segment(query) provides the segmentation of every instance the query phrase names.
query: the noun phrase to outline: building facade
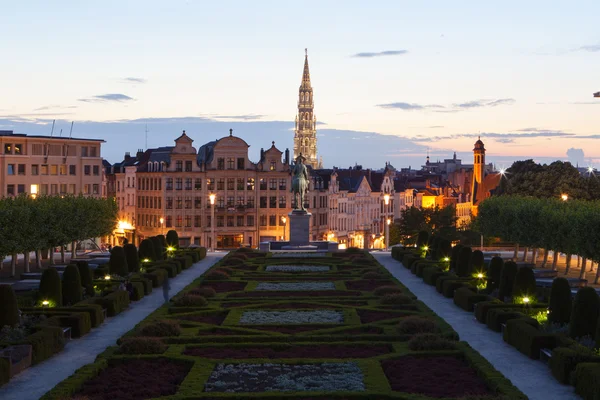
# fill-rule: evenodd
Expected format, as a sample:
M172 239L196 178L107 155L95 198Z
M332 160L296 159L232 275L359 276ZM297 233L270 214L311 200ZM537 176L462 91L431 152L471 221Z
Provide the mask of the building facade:
M12 131L0 131L0 197L11 196L26 194L33 196L46 195L84 195L98 197L102 197L103 175L103 161L101 157L101 145L105 141L96 139L69 138L48 136L33 136L22 134L16 134Z

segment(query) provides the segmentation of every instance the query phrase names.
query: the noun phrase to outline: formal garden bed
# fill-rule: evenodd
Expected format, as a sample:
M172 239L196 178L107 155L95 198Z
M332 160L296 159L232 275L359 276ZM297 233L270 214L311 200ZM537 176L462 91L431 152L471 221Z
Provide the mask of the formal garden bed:
M46 395L44 399L84 396L100 400L118 398L111 392L90 393L88 387L106 376L117 376L113 370L124 363L137 370L133 356L141 362L171 362L169 368L179 367L158 394L147 392L147 398L166 396L170 399L257 399L261 398L320 399L383 399L404 398L418 400L434 397L461 398L467 395L476 395L478 399L495 399L500 396L513 399L525 399L524 395L465 343L459 342L455 331L420 302L368 254L352 250L341 254L310 256L310 265L331 267L320 271L271 271L274 276L292 275L295 280L265 282L266 267L273 264L273 256L243 249L231 253L162 307L121 338L118 343L99 356L96 362L82 368ZM289 255L285 259L293 266L304 266L303 258ZM414 379L408 379L400 373L402 369ZM314 279L317 273L330 281ZM429 370L423 362L434 363ZM169 385L177 381L175 392ZM464 376L460 380L454 379L457 373ZM336 276L343 269L343 279Z

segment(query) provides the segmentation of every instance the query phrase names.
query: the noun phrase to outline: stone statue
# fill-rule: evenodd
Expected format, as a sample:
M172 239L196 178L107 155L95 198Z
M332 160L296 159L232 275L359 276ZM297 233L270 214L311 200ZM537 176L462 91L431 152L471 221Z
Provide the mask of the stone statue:
M297 158L295 162L294 166L292 170L293 177L292 178L292 184L291 191L293 194L293 206L294 210L306 211L304 207L304 202L306 193L308 193L309 181L307 168L302 162L306 159L300 154Z

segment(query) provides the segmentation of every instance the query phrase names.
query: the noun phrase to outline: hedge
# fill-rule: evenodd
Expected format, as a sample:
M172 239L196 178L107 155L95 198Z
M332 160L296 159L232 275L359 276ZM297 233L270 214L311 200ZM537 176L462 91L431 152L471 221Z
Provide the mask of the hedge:
M517 273L518 268L516 263L512 261L504 263L502 268L501 273L498 296L500 300L504 300L507 297L512 297L513 287L515 277Z
M549 306L549 311L548 320L553 323L564 324L569 323L572 309L572 298L570 285L565 278L560 277L553 280L550 293Z
M123 247L119 246L114 246L111 251L109 266L109 271L111 275L117 275L123 277L127 276L129 272L128 268L127 261Z
M66 305L72 305L82 300L82 284L81 279L77 265L69 264L65 269L62 279L62 287L63 303Z
M600 398L600 364L596 363L581 363L577 365L575 372L575 392L585 400L596 400Z
M553 334L544 333L525 319L513 319L508 321L503 336L505 341L527 356L532 359L539 359L541 348L552 348L556 342L556 336Z
M515 277L512 291L513 299L520 299L524 297L535 297L536 291L536 282L533 270L528 267L522 267L518 269Z
M600 308L600 300L594 288L590 287L585 287L578 290L578 291L573 302L573 307L569 324L569 336L574 339L586 336L594 336L598 319Z
M65 343L63 329L59 327L49 326L42 326L37 328L37 331L14 344L28 344L32 345L32 366L51 357L63 349Z
M600 364L600 357L592 353L589 349L577 344L569 347L557 347L553 349L552 356L549 361L549 366L552 374L561 384L570 384L571 380L571 375L575 370L578 364L592 362Z
M138 250L134 244L127 243L123 248L129 272L139 272L140 267L140 263L138 254Z
M487 311L485 322L488 328L494 331L498 332L502 332L502 324L506 324L509 320L513 319L517 319L526 317L528 316L523 313L524 309L512 308L493 308Z
M455 290L453 300L456 305L460 307L466 311L472 312L474 309L474 305L482 301L486 301L490 299L490 297L486 295L482 294L478 294L472 287L461 287Z
M87 295L89 296L94 295L92 271L87 261L79 260L76 262L80 277L82 287L84 287Z
M152 281L152 286L155 288L162 286L162 285L168 274L167 270L161 269L157 269L150 272L143 274L143 277L148 279Z
M39 292L39 296L42 301L47 300L51 302L56 306L62 306L62 284L60 276L55 268L47 268L42 274L40 282Z
M17 300L16 296L13 289L11 285L0 285L0 328L6 325L11 327L19 324L19 318Z

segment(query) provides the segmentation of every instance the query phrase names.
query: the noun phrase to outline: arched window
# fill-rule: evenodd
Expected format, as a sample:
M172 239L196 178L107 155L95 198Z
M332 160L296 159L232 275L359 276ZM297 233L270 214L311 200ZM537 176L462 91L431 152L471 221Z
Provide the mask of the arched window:
M156 160L154 163L154 171L159 171L159 164Z
M148 172L152 172L152 169L153 165L150 161L147 166L148 170Z

